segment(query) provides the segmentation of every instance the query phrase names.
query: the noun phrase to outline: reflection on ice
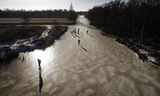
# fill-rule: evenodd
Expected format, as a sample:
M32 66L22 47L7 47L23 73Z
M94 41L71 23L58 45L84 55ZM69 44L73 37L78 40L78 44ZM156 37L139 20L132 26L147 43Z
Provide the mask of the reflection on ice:
M53 61L55 56L53 55L55 55L54 52L54 47L52 46L44 50L34 50L34 51L29 53L30 58L29 56L29 58L30 60L35 62L36 63L37 63L37 59L41 60L42 68L45 67L49 66L46 64L51 64L49 63Z

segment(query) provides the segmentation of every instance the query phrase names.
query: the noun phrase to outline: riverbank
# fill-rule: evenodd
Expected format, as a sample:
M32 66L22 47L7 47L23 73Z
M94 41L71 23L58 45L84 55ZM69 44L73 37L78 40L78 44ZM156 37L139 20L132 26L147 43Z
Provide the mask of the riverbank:
M120 38L116 39L116 41L122 44L123 44L132 50L136 53L137 53L137 54L140 60L141 59L144 63L144 61L151 62L154 64L159 65L160 67L160 52L159 47L155 44L156 45L152 44L148 44L147 42L143 43L138 43L132 39L129 39Z
M144 63L144 61L151 62L156 65L159 65L160 67L160 46L156 44L152 43L152 45L150 41L150 43L148 42L147 44L147 40L144 44L144 42L142 43L138 43L132 39L131 38L129 39L120 38L114 35L108 34L107 34L104 32L100 33L104 36L111 37L111 38L115 38L115 39L117 42L122 44L126 46L130 49L134 51L138 56L138 58L142 60Z
M25 52L32 51L36 49L44 49L53 44L55 40L60 38L60 36L66 32L68 28L67 26L53 26L49 28L45 26L14 26L13 28L9 27L10 28L1 28L0 31L0 37L4 37L0 39L2 40L0 41L4 41L0 43L0 61L10 61L10 59L15 58L16 58L17 55L14 55L21 52Z

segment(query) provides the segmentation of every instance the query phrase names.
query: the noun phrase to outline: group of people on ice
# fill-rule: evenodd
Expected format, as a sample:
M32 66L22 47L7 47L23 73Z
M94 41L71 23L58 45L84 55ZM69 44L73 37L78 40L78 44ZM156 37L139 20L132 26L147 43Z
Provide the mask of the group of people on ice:
M79 38L78 40L78 44L79 46L81 41L80 40L80 29L78 27L77 31L75 27L73 31L71 31L72 36L76 37L74 38L78 37ZM88 35L88 30L86 32Z
M80 37L81 33L80 35L80 29L78 27L77 31L75 27L73 31L71 31L72 36L76 37L74 38L78 37L79 38L78 41L78 45L80 45ZM88 30L86 32L88 35Z

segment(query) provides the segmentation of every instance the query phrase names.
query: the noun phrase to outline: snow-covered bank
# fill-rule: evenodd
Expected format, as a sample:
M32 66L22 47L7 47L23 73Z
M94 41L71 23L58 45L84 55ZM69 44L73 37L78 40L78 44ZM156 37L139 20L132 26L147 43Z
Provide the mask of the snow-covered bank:
M130 39L131 40L126 39L128 40L124 39L117 39L116 41L127 46L127 47L131 49L138 54L139 58L143 60L144 61L152 62L153 64L160 65L160 50L156 50L159 48L154 48L151 46L150 46L143 44L138 44L132 40Z
M34 35L28 38L24 38L18 39L13 42L1 43L0 46L0 60L2 60L8 57L10 58L10 55L19 53L20 52L25 52L32 51L36 49L44 49L51 45L52 43L53 45L54 40L59 38L61 35L67 31L68 27L64 26L53 26L50 28L45 28L47 29L43 32L42 33L40 36L36 36Z

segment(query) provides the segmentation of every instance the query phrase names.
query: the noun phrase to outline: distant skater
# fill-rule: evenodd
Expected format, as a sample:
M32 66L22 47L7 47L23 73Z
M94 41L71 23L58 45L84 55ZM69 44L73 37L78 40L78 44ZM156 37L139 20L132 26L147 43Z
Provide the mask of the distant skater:
M78 45L80 45L80 39L78 39Z
M76 28L74 28L74 32L76 33Z
M80 29L78 27L78 32L77 33L79 34Z
M88 31L87 29L87 33L88 35Z

